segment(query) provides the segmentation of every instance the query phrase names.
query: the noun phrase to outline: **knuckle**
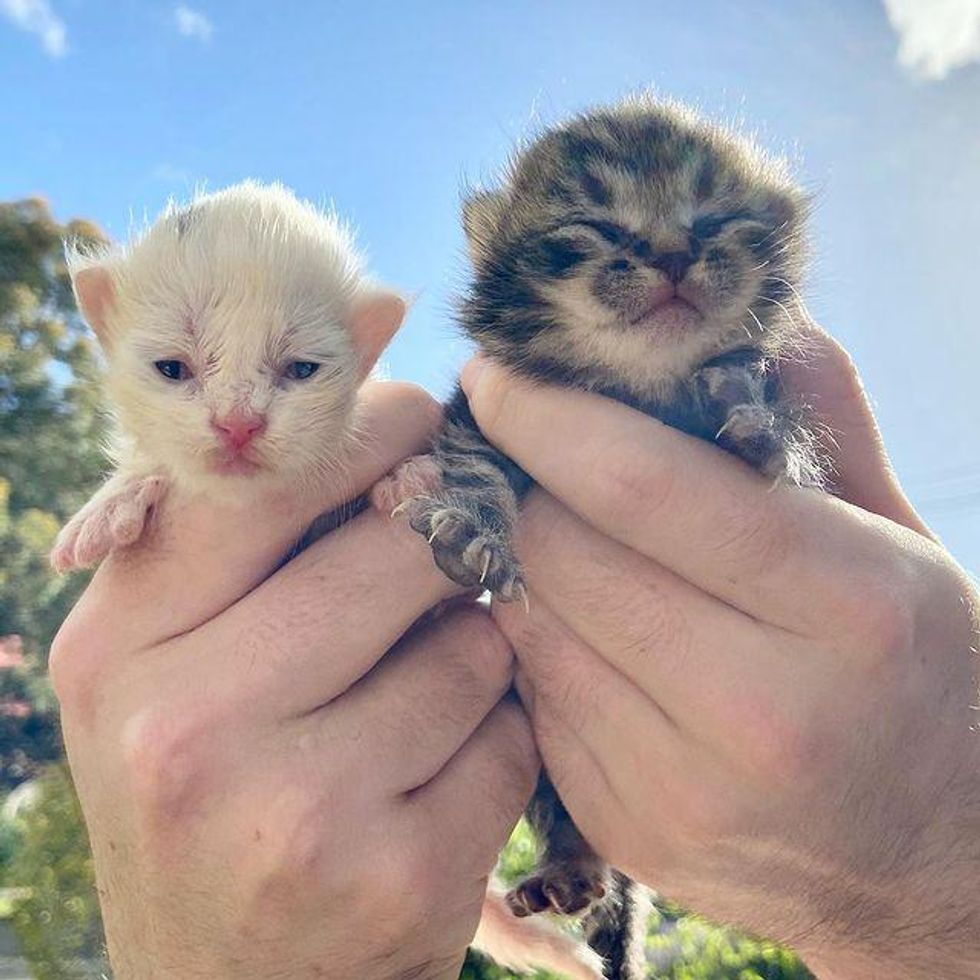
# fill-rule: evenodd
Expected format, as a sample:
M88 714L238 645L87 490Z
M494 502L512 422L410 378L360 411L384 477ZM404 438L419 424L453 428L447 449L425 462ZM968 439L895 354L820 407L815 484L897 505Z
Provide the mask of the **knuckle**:
M537 715L539 709L545 709L565 725L571 720L602 715L610 702L605 700L608 696L604 671L586 674L570 660L564 665L559 650L554 650L546 660L535 665L535 724L539 723Z
M760 712L746 713L738 732L738 742L744 764L751 778L774 791L800 786L811 779L821 767L820 735L816 728L800 718L773 710L763 716Z
M616 618L621 627L617 641L618 655L626 668L635 668L641 671L658 652L670 652L670 662L684 663L691 644L690 628L680 612L654 583L637 580L633 583L637 587L623 604L622 615Z
M294 884L313 881L320 871L324 860L329 808L327 802L315 795L300 792L289 794L293 798L279 808L274 825L271 829L271 852L274 856L273 866L275 879Z
M475 610L461 610L446 621L444 628L452 631L452 638L449 670L458 671L460 688L482 692L488 687L504 689L512 679L513 655L507 639L489 616Z
M899 568L891 568L862 581L853 592L847 617L860 650L871 664L894 663L915 646L916 620L914 590L903 584L904 573Z
M400 382L385 382L390 386L397 409L419 417L425 421L427 430L435 430L441 421L443 408L422 386L412 383Z
M202 780L206 774L206 746L213 742L213 719L195 718L192 712L177 713L169 703L142 708L125 723L121 738L123 759L134 799L147 820L152 824L158 821L170 822L184 814L193 800L199 796Z
M709 784L688 780L674 787L670 797L671 817L667 836L684 849L691 845L708 846L729 835L733 830L734 815Z
M437 627L441 635L430 640L434 645L430 649L438 669L440 697L434 703L430 687L418 693L418 711L409 712L403 717L386 720L397 740L417 738L418 716L428 717L436 728L470 726L474 718L483 717L495 701L505 693L513 678L513 660L509 645L486 615L474 612L453 614L451 621L444 621Z
M481 431L488 434L498 434L502 428L506 428L506 413L513 407L514 395L508 390L510 386L508 377L502 372L489 368L484 373L469 396L470 409L478 421Z
M434 856L425 855L424 848L417 843L396 849L388 848L376 854L362 871L359 892L366 911L379 930L377 935L382 947L394 947L416 932L437 906L442 885Z
M714 547L715 553L727 563L752 572L781 567L799 545L797 533L794 529L794 522L782 518L777 509L777 497L766 507L753 506L733 491L720 513L718 536Z
M101 664L103 660L104 646L100 641L98 632L88 627L73 613L62 625L52 643L49 654L48 671L52 688L64 712L73 712L82 709L91 699L101 673Z
M638 452L635 445L610 446L605 463L598 470L603 473L610 505L631 515L640 506L648 513L660 511L665 508L674 497L676 485L675 471L670 461L667 448L654 460L647 453Z

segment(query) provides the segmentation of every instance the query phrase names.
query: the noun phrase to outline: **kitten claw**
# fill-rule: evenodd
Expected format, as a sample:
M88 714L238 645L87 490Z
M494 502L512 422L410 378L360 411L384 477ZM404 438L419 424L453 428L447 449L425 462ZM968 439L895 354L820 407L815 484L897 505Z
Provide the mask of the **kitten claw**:
M528 591L522 581L517 581L514 585L515 598L519 598L523 604L526 615L530 615L530 607Z
M733 413L716 433L714 437L716 441L734 424L736 417Z
M392 509L389 516L392 520L396 519L407 510L412 502L412 499L406 499Z

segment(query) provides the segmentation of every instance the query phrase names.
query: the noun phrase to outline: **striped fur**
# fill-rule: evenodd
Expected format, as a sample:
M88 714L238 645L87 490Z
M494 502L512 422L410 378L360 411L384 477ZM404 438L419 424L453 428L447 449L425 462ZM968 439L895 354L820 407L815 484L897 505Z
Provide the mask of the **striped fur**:
M803 315L798 288L805 262L804 229L808 203L782 162L768 156L748 140L675 104L637 97L612 107L593 110L546 131L518 151L497 186L471 195L464 205L464 223L474 272L460 310L461 326L482 352L523 377L602 393L735 453L763 472L799 484L820 484L820 468L803 411L782 394L774 363L797 343L793 317ZM413 527L429 539L437 564L458 583L485 586L504 601L526 595L510 540L521 498L532 485L528 475L483 439L459 390L447 405L445 425L431 449L438 476L432 489L403 503ZM606 977L629 980L644 976L640 947L645 921L639 887L602 865L575 828L546 778L528 812L544 843L539 869L508 897L516 913L589 907L585 922L589 942L606 960Z

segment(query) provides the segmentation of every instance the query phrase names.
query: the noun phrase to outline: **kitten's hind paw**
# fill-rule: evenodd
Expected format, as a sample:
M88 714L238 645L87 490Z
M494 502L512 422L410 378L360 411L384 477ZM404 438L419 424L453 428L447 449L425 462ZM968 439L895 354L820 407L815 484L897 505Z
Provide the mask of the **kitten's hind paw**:
M448 577L462 586L487 588L497 598L504 601L519 599L527 605L527 595L519 565L504 536L481 526L475 518L465 510L430 499L422 498L410 503L407 508L410 526L428 539L436 563Z
M506 895L507 904L515 916L522 917L546 911L566 915L577 914L588 910L596 902L605 896L607 888L608 869L600 866L583 867L576 862L551 865L541 869L521 882Z

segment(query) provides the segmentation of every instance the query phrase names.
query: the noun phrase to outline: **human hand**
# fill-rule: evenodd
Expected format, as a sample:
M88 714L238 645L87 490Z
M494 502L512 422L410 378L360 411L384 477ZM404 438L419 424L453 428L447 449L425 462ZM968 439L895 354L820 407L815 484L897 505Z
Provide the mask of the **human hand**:
M118 978L356 977L368 979L456 977L479 916L488 874L533 788L538 764L527 720L516 703L501 699L512 680L512 652L488 617L470 604L402 636L423 612L453 592L417 535L369 510L267 577L291 542L317 513L363 491L403 458L421 447L439 419L429 398L403 385L376 384L365 389L362 451L344 488L327 489L320 500L268 499L260 510L196 503L167 519L144 546L109 557L63 628L52 652L51 674L61 704L66 747L90 833L110 954Z
M517 541L530 592L530 615L518 606L497 604L493 613L519 656L519 683L548 772L583 833L611 863L695 910L796 945L822 977L975 977L980 969L980 741L977 734L977 593L951 558L931 537L897 487L856 373L844 353L823 334L815 333L812 361L786 369L788 383L807 390L838 435L835 452L841 498L787 487L775 488L736 459L614 402L584 393L521 383L490 364L463 373L471 407L483 432L543 487L528 502Z

